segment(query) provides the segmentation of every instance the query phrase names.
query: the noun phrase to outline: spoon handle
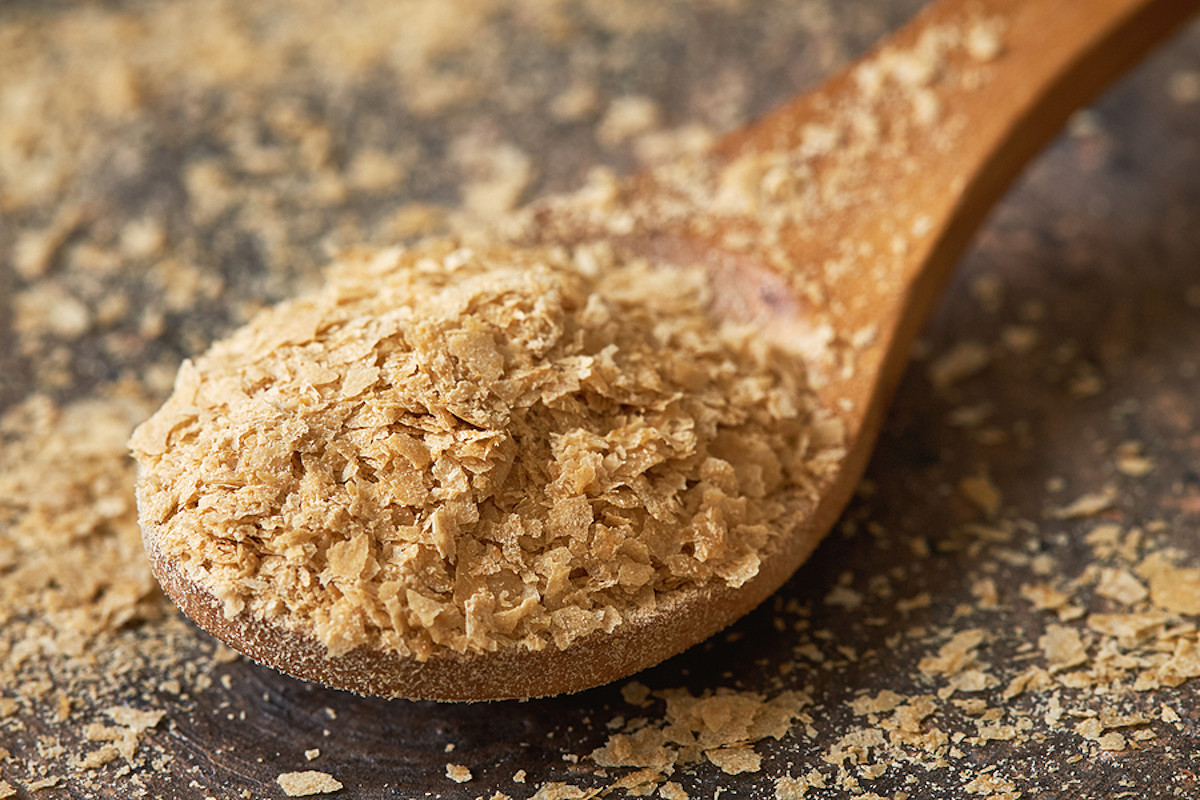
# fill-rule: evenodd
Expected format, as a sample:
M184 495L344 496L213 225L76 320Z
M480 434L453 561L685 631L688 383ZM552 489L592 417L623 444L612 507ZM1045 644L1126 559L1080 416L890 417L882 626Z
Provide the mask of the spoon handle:
M772 194L753 186L755 202L738 222L715 225L714 245L736 227L739 239L753 239L772 268L790 278L798 293L813 300L802 312L810 330L826 330L834 354L823 370L823 396L845 408L849 437L871 441L907 362L907 352L975 230L1027 162L1059 131L1067 119L1200 8L1199 0L937 0L890 39L813 93L804 95L753 126L727 136L715 151L726 175L768 175L772 163L786 164L800 190ZM757 160L767 165L757 172L745 166Z

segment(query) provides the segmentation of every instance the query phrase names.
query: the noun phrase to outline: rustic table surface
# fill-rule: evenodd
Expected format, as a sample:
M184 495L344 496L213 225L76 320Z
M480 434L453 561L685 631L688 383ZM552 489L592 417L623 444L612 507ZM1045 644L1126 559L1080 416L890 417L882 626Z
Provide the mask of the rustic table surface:
M86 541L135 536L129 507L63 539L53 526L81 510L67 505L48 515L32 484L53 483L74 463L103 474L91 450L72 460L72 442L56 441L57 461L36 438L126 398L160 402L180 360L236 326L257 308L317 282L321 264L340 247L402 241L471 224L545 193L573 187L596 165L629 172L754 117L816 81L907 18L920 3L768 0L384 3L266 2L244 7L229 0L70 3L11 0L0 11L0 447L0 620L0 797L280 798L279 774L318 769L343 784L336 797L579 797L609 794L632 769L598 767L589 754L632 723L662 728L665 690L807 695L788 735L751 743L761 768L730 775L706 759L629 782L633 792L715 797L1200 797L1200 672L1195 615L1200 606L1200 489L1200 27L1192 24L1084 113L1031 167L985 225L924 334L858 496L816 556L766 605L719 637L635 678L652 693L624 684L548 700L461 706L366 699L295 681L218 650L146 587L118 606L115 585L79 566L79 582L96 587L67 602L61 575L34 586L20 565ZM74 504L129 496L129 464L112 455L113 486L73 499ZM465 766L471 780L451 781L446 764ZM132 562L132 585L144 586L144 567ZM105 601L130 613L92 613Z

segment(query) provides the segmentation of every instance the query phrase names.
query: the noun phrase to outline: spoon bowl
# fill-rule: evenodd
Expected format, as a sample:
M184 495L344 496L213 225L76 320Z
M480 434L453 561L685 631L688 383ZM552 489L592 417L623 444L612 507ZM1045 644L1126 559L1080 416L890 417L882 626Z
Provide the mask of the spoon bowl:
M757 574L737 588L717 580L666 595L652 610L631 610L612 631L591 633L566 646L463 654L442 648L421 659L363 647L335 657L317 640L242 613L229 616L218 599L182 573L146 525L143 534L151 565L164 590L197 624L251 658L289 674L362 694L456 701L523 698L577 691L624 677L701 642L760 604L800 566L836 522L862 475L917 333L978 225L1023 167L1079 108L1200 7L1196 0L1093 0L1087 3L1046 3L1039 0L940 0L850 68L770 116L721 140L710 153L664 166L621 183L602 180L570 197L540 201L490 236L518 248L574 247L596 243L661 266L702 265L712 286L714 316L755 324L762 333L802 353L820 403L845 443L841 460L787 529L767 542Z

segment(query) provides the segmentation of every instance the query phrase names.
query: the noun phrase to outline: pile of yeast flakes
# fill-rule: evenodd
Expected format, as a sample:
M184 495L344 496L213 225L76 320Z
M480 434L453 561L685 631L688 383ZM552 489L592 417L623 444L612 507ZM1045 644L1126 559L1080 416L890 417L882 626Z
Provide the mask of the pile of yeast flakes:
M628 615L650 611L666 593L716 580L737 587L757 574L763 549L812 498L817 482L841 457L835 426L819 419L801 360L747 329L716 321L705 310L711 292L703 269L660 268L608 256L461 248L448 244L350 255L334 267L323 290L269 310L180 372L173 396L131 439L141 467L138 494L141 522L163 554L222 602L227 617L245 613L315 636L335 656L364 645L423 659L442 646L463 653L567 645L595 631L610 631Z

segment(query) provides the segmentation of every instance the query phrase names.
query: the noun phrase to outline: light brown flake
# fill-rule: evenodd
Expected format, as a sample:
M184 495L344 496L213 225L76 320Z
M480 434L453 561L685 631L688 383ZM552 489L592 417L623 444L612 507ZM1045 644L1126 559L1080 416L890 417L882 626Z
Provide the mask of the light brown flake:
M1145 586L1127 570L1108 568L1104 568L1101 572L1100 579L1095 589L1095 593L1126 605L1132 605L1146 598L1149 593Z
M1050 517L1063 520L1077 519L1094 516L1110 508L1116 500L1117 495L1115 487L1107 487L1100 491L1084 494L1065 506L1053 509L1049 513Z
M882 689L873 697L866 695L862 696L850 702L850 706L856 715L876 714L889 712L905 701L906 697L888 689Z
M338 792L343 788L343 784L328 773L313 770L288 772L280 774L276 780L287 796L292 797L299 797Z
M951 349L930 364L928 374L931 382L937 389L945 389L961 381L977 374L987 367L991 360L990 350L980 342L972 341L964 341L958 343Z
M748 772L757 772L761 767L762 758L752 748L745 746L730 747L705 750L705 757L729 776Z
M982 475L962 479L959 484L959 489L965 498L982 511L989 517L994 517L1000 509L1002 498L1001 493L989 477Z
M972 794L991 794L1001 792L1010 792L1016 789L1015 783L994 773L986 773L980 775L963 785L963 791Z
M530 800L581 800L590 794L580 787L564 782L550 781L542 784L530 798Z
M1046 631L1037 641L1046 659L1051 672L1057 672L1077 666L1087 661L1087 652L1085 644L1077 631L1070 627L1054 624L1047 626Z
M446 777L457 783L464 783L472 780L473 776L469 768L460 764L447 763L445 767Z
M1037 610L1057 610L1065 607L1070 600L1070 595L1046 584L1023 584L1020 589L1020 595L1033 604Z
M1162 609L1176 613L1195 615L1200 615L1200 568L1188 568L1175 566L1163 553L1155 552L1147 556L1137 567L1135 571L1149 582L1149 595L1152 603Z
M1088 616L1087 623L1089 628L1103 635L1113 637L1117 640L1118 645L1124 648L1131 648L1155 635L1162 630L1167 620L1167 616L1159 611L1154 613L1135 613L1093 614Z
M940 648L937 656L929 656L922 659L919 664L919 668L924 674L948 676L956 674L977 664L976 650L987 638L986 632L978 627L958 632Z
M668 781L661 785L658 790L658 795L664 800L689 800L690 796L688 794L678 782Z

